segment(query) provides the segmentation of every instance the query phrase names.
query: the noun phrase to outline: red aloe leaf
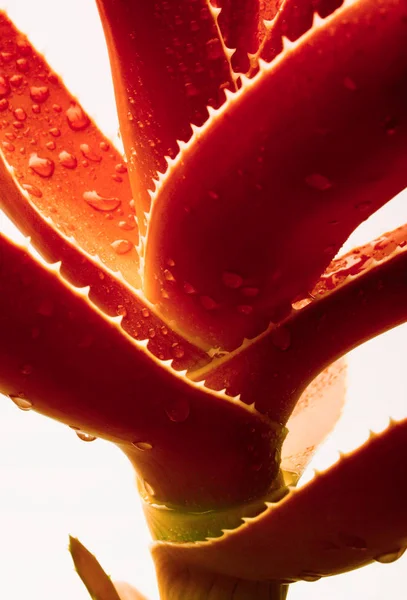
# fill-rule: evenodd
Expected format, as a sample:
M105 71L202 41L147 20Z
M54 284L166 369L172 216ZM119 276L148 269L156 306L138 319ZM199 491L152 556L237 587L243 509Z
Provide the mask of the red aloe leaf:
M32 204L46 217L51 219L56 229L68 236L73 236L77 245L90 255L96 255L113 271L120 270L124 278L133 286L139 287L138 258L135 246L138 242L138 233L131 201L131 194L126 167L121 156L96 127L38 53L31 46L24 35L19 33L4 14L0 14L0 139L7 161L15 170L15 175L21 185L29 192ZM7 196L1 199L7 209Z
M273 448L281 444L281 429L255 411L224 395L205 390L174 374L169 367L154 359L143 344L138 343L123 331L118 318L112 319L96 308L88 298L88 289L80 290L65 282L60 275L58 265L51 267L25 249L0 236L0 328L1 334L0 357L0 392L12 397L20 408L30 408L94 435L103 437L118 444L130 458L141 478L148 482L145 489L157 501L202 508L225 505L246 500L267 491L276 474L278 466ZM256 468L260 457L263 461L261 469Z
M267 36L268 28L263 21L272 22L276 15L284 0L272 0L268 2L260 2L257 0L217 0L213 3L218 7L222 9L219 18L219 23L226 45L230 48L236 49L232 58L232 65L237 72L245 73L250 70L251 65L250 61L249 54L256 54Z
M193 375L198 379L205 379L206 386L225 390L232 395L240 394L241 400L248 404L255 402L256 408L279 422L285 423L307 385L330 364L358 345L406 321L407 317L407 283L403 274L407 264L406 239L407 227L403 227L371 244L346 255L333 263L338 269L331 268L329 290L312 302L302 309L293 311L279 327L270 327L268 332L239 350L213 364L207 372L204 368Z
M393 424L382 434L373 436L366 444L353 453L342 458L327 471L314 477L312 481L298 490L294 490L278 504L269 504L265 512L216 540L180 545L158 542L153 546L153 556L158 563L166 560L173 561L183 568L196 568L231 576L257 580L286 580L313 579L346 571L365 565L375 559L384 562L389 562L402 554L407 538L407 486L404 478L400 478L400 465L407 460L407 420Z
M407 182L406 142L407 126L407 48L405 44L407 4L405 0L384 0L378 11L376 2L365 0L361 2L350 1L310 32L251 81L247 82L193 138L169 169L158 189L152 209L146 249L145 287L147 295L167 318L175 319L183 331L204 345L236 348L244 337L252 337L265 329L270 320L278 322L289 312L296 297L310 288L346 239L359 223L404 188Z
M343 4L343 0L284 0L280 5L279 10L274 19L269 23L260 47L256 55L252 61L252 66L256 66L256 59L261 58L267 61L270 61L283 50L283 36L292 41L297 39L312 27L314 19L316 14L323 18L328 16Z
M223 88L234 89L234 80L216 22L216 15L207 0L198 0L192 3L185 0L149 2L116 0L98 0L98 5L107 40L116 92L116 99L121 128L121 132L130 163L133 192L140 223L140 230L144 232L143 213L150 209L150 198L146 190L154 188L153 179L166 168L165 156L175 156L178 150L177 140L187 140L191 134L191 124L200 125L208 118L207 105L218 107L224 99Z
M174 359L175 369L184 369L208 362L209 358L168 328L132 287L139 285L138 256L135 248L138 238L127 171L118 152L108 142L56 78L42 59L3 14L0 20L0 59L6 95L0 102L3 107L3 119L0 123L0 139L7 162L12 168L12 172L0 161L2 188L0 206L26 235L30 236L35 247L51 262L63 261L62 274L77 286L91 286L90 295L97 305L110 315L124 315L123 327L139 340L149 340L149 351L162 360ZM69 119L81 115L84 129L79 129L77 120L73 130L69 125ZM41 156L39 174L33 168L32 155ZM14 177L28 194L15 187ZM84 146L95 149L90 155ZM16 81L16 70L23 68ZM19 122L14 113L25 118ZM26 62L19 62L22 56ZM43 175L52 172L48 178Z

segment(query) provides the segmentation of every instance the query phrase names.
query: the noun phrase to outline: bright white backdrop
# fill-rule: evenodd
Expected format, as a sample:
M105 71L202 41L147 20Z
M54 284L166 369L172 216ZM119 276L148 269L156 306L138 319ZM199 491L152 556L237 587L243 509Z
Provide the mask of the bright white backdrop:
M32 413L22 413L8 399L0 397L0 597L9 600L37 599L46 600L86 600L88 596L73 570L67 548L68 533L76 534L97 556L113 578L130 581L153 600L157 598L153 567L147 549L149 539L141 513L131 471L124 458L115 448L100 440L90 443L80 442L68 428ZM71 0L65 2L50 0L0 0L0 9L6 9L18 25L44 53L85 107L109 136L116 136L118 128L107 58L101 30L93 0ZM349 362L349 401L343 417L336 430L314 462L314 466L322 468L335 456L335 450L355 447L366 439L369 428L378 431L386 426L388 414L396 417L407 416L407 382L404 377L407 329L400 328L352 353ZM392 565L373 565L360 571L310 584L301 583L291 587L290 600L363 600L404 599L407 556ZM370 221L367 228L355 236L353 245L407 221L407 198L405 194ZM0 227L6 227L3 218Z

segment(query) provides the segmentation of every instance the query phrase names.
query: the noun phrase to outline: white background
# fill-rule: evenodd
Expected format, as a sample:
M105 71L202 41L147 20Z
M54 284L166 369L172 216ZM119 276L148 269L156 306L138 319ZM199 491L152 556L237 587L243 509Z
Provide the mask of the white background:
M76 535L96 554L108 572L115 578L130 581L152 599L157 599L154 572L148 552L148 536L140 510L131 470L117 449L100 440L90 443L80 442L68 428L32 413L22 413L8 399L0 397L0 597L9 600L86 600L88 596L73 570L67 549L68 533ZM118 129L106 52L94 0L0 0L0 9L6 9L18 25L45 54L51 64L104 130L113 137ZM386 426L388 414L397 417L407 416L407 383L403 373L406 357L406 329L400 328L352 353L349 362L349 401L342 420L315 462L315 466L326 466L337 449L348 449L366 440L369 427L377 431ZM362 570L314 583L295 583L290 592L290 600L360 600L404 599L407 556L392 565L373 565ZM386 216L383 212L370 222L367 231L356 234L355 242L370 238L407 220L406 199L392 202ZM406 469L401 465L400 477Z

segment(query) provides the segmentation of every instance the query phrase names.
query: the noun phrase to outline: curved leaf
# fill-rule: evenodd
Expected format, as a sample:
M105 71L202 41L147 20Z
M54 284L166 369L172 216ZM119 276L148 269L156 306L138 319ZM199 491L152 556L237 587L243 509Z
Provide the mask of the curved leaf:
M365 341L406 321L407 317L407 282L404 274L407 262L406 242L407 238L407 228L403 227L363 248L358 249L333 263L331 269L315 289L319 297L300 310L293 310L279 327L272 326L264 335L248 343L239 350L211 365L210 372L203 369L193 375L198 379L205 379L205 385L217 389L226 389L230 395L239 394L242 401L248 404L254 403L259 411L280 422L285 423L308 384L331 363Z
M78 289L64 281L59 272L59 265L49 266L27 248L22 248L0 235L0 392L10 396L20 408L31 408L81 430L117 443L129 457L145 485L146 493L157 502L202 508L227 506L263 494L274 480L278 466L275 451L282 443L281 429L252 409L225 395L205 390L180 376L150 354L143 343L137 342L120 327L120 317L111 318L98 309L88 297L88 289ZM262 468L257 468L260 457Z
M178 545L161 542L154 543L153 556L158 565L165 561L174 561L185 569L196 568L206 570L214 576L218 573L255 580L284 579L288 581L316 579L320 577L339 573L365 565L373 560L389 562L401 555L407 540L407 486L404 478L400 478L400 464L407 460L407 419L398 423L392 423L384 433L372 436L366 444L352 454L343 457L326 472L316 475L311 482L287 496L278 505L269 505L267 511L233 531L225 532L223 537L212 541Z
M187 140L191 134L191 124L200 125L208 118L207 105L218 107L224 100L223 88L234 89L235 84L231 73L229 61L218 30L215 13L208 0L198 0L192 3L185 0L149 2L118 0L98 0L98 5L107 40L110 55L122 136L130 164L133 191L141 232L145 234L144 212L150 210L150 198L147 191L154 188L154 179L159 171L164 171L166 166L165 156L174 156L178 151L178 140Z
M380 5L370 0L348 1L339 10L316 26L270 65L265 65L257 77L247 82L195 135L169 168L156 193L150 218L145 264L145 292L166 319L174 319L184 334L207 348L212 346L230 350L265 330L270 321L279 322L288 314L297 295L307 292L357 225L406 186L407 168L405 148L407 129L407 48L405 44L407 4L405 0L381 0Z
M101 133L42 58L31 46L25 36L19 33L4 14L0 14L0 100L1 121L0 141L7 163L14 168L16 178L30 195L30 200L43 216L49 219L56 230L75 240L75 244L90 256L96 256L112 271L119 271L131 286L140 287L137 250L138 236L127 169L120 154ZM29 215L14 214L18 227L26 227ZM9 210L16 212L13 206L7 206L7 198L2 194L2 201Z

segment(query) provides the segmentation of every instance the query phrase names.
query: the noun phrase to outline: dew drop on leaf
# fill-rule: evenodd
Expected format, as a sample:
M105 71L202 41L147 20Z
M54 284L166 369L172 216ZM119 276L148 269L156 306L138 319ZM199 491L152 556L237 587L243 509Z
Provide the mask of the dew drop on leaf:
M92 149L89 145L84 143L80 145L80 149L84 157L89 160L93 162L100 162L103 158L93 150Z
M132 445L136 448L141 451L147 451L152 449L152 444L151 444L147 442L137 441L139 442L133 442Z
M73 169L76 168L77 164L77 160L74 155L71 154L66 151L62 151L59 155L59 161L62 166L69 169Z
M32 86L30 89L30 96L33 101L37 103L41 103L45 101L49 96L49 88L46 86Z
M32 374L33 372L33 366L29 364L25 364L21 367L20 371L23 375L28 376Z
M400 558L405 552L407 548L402 548L384 553L374 558L375 561L384 564L386 564L394 562Z
M133 248L133 244L128 240L124 239L118 239L120 240L115 240L111 245L114 250L117 254L122 255L127 253Z
M172 350L171 350L174 357L179 359L183 357L185 353L184 348L177 342L172 345Z
M75 431L75 433L79 439L85 442L91 442L97 439L96 436L94 436L80 429L73 426L70 427Z
M244 315L250 315L253 311L253 307L250 305L238 305L237 308L238 312Z
M41 198L43 194L42 193L40 189L30 184L22 184L22 188L26 190L30 195L39 198Z
M180 423L186 421L190 413L190 408L188 400L179 396L177 399L175 399L165 407L165 411L168 417L172 422L176 423Z
M150 314L147 308L143 308L141 311L141 313L144 318L147 318L151 315Z
M106 197L100 196L95 190L89 191L83 193L83 197L86 202L93 208L99 211L105 212L114 210L120 206L121 202L118 198L112 197Z
M9 397L20 410L27 411L31 410L33 405L32 402L25 398L23 394L18 394L20 395L10 395Z
M66 111L66 115L68 123L72 130L76 131L80 131L86 129L90 123L90 120L79 105L74 102Z
M25 121L27 117L27 115L23 108L16 108L14 111L14 115L17 120L20 121Z
M29 160L29 166L35 173L44 178L51 177L54 171L54 163L51 159L47 158L42 158L36 153L31 153Z
M312 188L321 191L325 191L331 188L332 184L329 179L325 176L317 173L309 174L305 179L306 184Z
M311 572L302 572L299 577L300 577L301 580L308 582L314 582L322 578L321 577L321 576L315 573Z
M10 87L9 83L5 77L4 76L0 76L0 97L3 97L9 95L10 91Z
M239 275L232 272L224 272L222 275L222 281L225 286L231 289L237 289L241 287L243 282L243 278Z

